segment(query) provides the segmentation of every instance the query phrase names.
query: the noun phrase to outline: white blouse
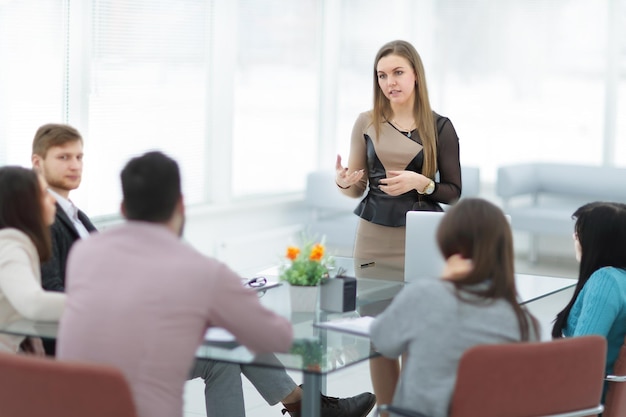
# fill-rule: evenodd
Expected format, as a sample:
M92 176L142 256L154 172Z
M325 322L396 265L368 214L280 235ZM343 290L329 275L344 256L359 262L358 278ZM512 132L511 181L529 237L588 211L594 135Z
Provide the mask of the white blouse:
M0 324L5 325L23 318L44 321L59 321L65 304L66 297L64 293L45 291L41 286L41 274L39 258L36 248L28 236L17 229L8 228L0 230ZM6 335L2 334L0 338L0 351L18 352L19 344L24 340L23 336Z

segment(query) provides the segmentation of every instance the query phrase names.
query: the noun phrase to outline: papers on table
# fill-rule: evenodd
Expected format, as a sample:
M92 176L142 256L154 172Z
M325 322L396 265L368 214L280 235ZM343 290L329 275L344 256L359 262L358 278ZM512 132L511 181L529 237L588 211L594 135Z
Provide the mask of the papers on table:
M219 327L210 327L206 332L204 338L206 341L217 342L230 342L235 341L235 337L230 332L223 328Z
M232 349L233 348L239 346L239 344L232 333L223 328L217 327L210 327L206 332L204 338L204 343L210 345Z
M363 336L369 337L370 327L375 317L367 316L362 316L364 317L338 319L325 322L315 323L314 326L322 328L330 329Z

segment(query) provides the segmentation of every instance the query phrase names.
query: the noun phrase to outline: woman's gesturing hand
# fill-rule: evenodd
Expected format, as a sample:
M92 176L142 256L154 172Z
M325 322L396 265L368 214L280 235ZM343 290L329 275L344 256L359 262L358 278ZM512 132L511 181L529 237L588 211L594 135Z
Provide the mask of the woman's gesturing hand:
M363 169L349 173L348 168L343 166L341 160L341 156L337 154L336 165L336 184L341 188L346 189L360 181L364 174L364 170Z

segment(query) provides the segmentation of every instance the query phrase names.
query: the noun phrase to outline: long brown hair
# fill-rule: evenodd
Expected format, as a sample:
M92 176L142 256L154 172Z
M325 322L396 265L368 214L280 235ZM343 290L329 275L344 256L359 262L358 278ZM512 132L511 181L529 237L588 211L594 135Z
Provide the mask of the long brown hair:
M429 100L424 68L420 55L410 43L402 40L395 40L382 46L378 52L374 61L373 78L374 101L372 119L377 136L380 134L380 125L393 117L390 103L382 91L378 83L377 65L381 58L390 55L395 55L405 58L411 65L416 75L415 98L413 112L417 130L422 142L424 159L422 174L433 179L437 170L437 136L433 114Z
M459 291L468 291L484 299L504 299L510 303L514 310L518 320L522 340L529 340L530 331L529 314L518 304L516 286L515 282L513 241L511 229L509 223L501 209L486 200L477 198L467 198L461 200L447 212L441 221L437 233L437 240L441 253L446 259L455 254L459 254L465 259L471 259L474 268L464 278L452 281ZM486 287L468 289L469 285L487 282ZM536 322L531 318L536 335L538 334Z
M16 166L6 166L0 168L0 229L9 228L14 228L24 232L31 240L37 249L41 263L47 261L51 255L51 243L50 230L44 219L42 202L43 197L38 175L32 170Z

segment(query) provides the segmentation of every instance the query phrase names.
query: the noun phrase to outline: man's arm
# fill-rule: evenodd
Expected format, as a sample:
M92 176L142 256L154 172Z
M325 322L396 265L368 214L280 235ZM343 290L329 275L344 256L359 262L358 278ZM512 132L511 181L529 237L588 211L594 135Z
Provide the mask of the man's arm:
M208 302L211 312L212 325L222 327L234 335L238 342L257 353L276 352L286 352L292 344L293 330L289 321L266 308L260 303L256 291L243 287L240 277L225 266L223 266L214 273L220 278L214 280L214 288L207 293L215 295Z

